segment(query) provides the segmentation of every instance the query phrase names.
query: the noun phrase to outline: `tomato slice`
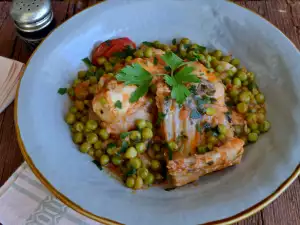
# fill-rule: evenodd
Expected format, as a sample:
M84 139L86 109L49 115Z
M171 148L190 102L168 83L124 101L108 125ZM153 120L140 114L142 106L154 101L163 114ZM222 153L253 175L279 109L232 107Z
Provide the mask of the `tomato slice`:
M126 37L122 38L121 38L109 40L106 41L101 43L100 45L95 48L92 54L92 63L96 65L98 64L97 62L97 58L99 58L101 56L109 57L113 55L113 53L120 52L124 50L126 46L129 46L133 48L137 48L136 47L135 43L128 38Z

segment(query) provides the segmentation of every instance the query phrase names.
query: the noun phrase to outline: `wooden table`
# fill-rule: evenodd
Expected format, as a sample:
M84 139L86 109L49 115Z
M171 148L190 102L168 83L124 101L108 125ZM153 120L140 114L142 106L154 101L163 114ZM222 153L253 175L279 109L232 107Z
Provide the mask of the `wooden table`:
M300 0L250 0L248 1L237 1L235 2L256 12L271 22L286 34L295 44L300 49ZM238 223L240 225L276 225L300 225L300 177L276 200L263 210L245 220ZM4 112L0 114L0 187L7 180L23 161L23 159L17 143L14 126L13 105L12 103ZM18 60L25 63L28 59L31 53L27 50L25 45L16 35L12 20L9 15L10 2L0 2L0 55ZM55 17L58 24L61 23L82 9L97 2L96 0L77 1L72 0L68 1L53 1L53 8Z

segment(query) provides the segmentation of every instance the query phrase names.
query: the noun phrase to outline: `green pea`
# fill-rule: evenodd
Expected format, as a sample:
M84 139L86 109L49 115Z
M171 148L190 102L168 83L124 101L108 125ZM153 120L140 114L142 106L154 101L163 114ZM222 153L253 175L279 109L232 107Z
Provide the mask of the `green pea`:
M168 143L168 147L173 151L177 151L178 149L178 145L174 142L173 141Z
M144 51L144 56L148 58L152 57L153 53L151 48L146 48Z
M201 63L205 63L206 61L206 57L202 54L198 54L198 58Z
M112 72L113 71L113 67L111 63L107 62L104 63L104 68L106 72Z
M65 119L66 123L68 124L72 124L76 121L76 117L75 114L69 112L69 113L66 114Z
M247 79L247 74L244 72L239 70L237 73L238 78L242 81L246 81Z
M142 129L146 127L147 123L146 125L146 120L140 119L139 118L136 122L136 124L138 128L138 129Z
M153 45L157 48L162 44L157 40L153 42Z
M159 170L161 167L161 165L159 161L157 160L151 160L151 169L155 171Z
M86 116L82 116L80 120L81 122L86 123L88 121L88 117Z
M144 180L144 181L146 185L150 185L153 184L153 183L155 179L153 174L152 173L148 173L148 175Z
M161 149L159 144L154 144L152 147L155 152L160 152Z
M96 151L92 148L88 150L87 154L91 156L92 157L94 157L95 152Z
M248 72L248 80L252 82L255 80L255 74L252 72Z
M146 149L146 147L145 143L137 143L136 146L135 146L138 153L144 153Z
M141 177L142 179L146 179L149 173L148 169L146 168L139 168L137 171L137 175Z
M249 92L245 91L241 93L239 97L239 100L242 102L249 103L250 101L250 96Z
M266 132L270 129L271 125L269 121L265 120L262 124L259 125L259 130L262 132Z
M221 60L229 63L231 60L231 56L227 55L229 56L223 56L221 59Z
M92 65L92 66L89 67L88 71L92 72L92 73L96 72L97 68L97 67Z
M187 54L188 53L184 50L180 50L180 56L183 58L185 58Z
M234 125L234 132L239 136L243 131L243 129L241 125Z
M137 156L137 150L133 147L129 147L126 151L124 155L125 157L125 158L129 159L133 158Z
M230 94L231 97L237 97L239 94L239 90L237 89L232 89L229 94Z
M134 189L141 189L143 186L143 179L141 177L137 176L135 180Z
M144 52L140 49L138 50L133 54L137 57L140 58L142 58L144 56Z
M265 120L265 114L263 113L258 113L256 114L257 120L258 123L263 123Z
M81 132L84 130L84 124L81 122L76 122L73 126L76 131Z
M80 83L83 81L79 79L75 79L73 82L73 85L71 86L75 87Z
M160 160L164 160L164 154L163 153L159 153L155 155L155 159Z
M242 102L243 103L239 103L237 106L237 111L240 113L246 113L248 110L248 105L246 103Z
M132 56L127 56L125 59L126 64L127 63L131 62L132 58Z
M98 126L98 125L97 121L93 120L88 120L86 124L87 129L94 130L96 130Z
M136 157L132 158L131 158L129 162L132 168L137 169L141 167L142 163L140 159Z
M73 138L73 142L76 144L81 144L83 142L84 138L83 133L79 132L75 133L74 132Z
M86 136L87 142L91 144L95 144L98 140L98 138L97 134L93 133L88 133Z
M151 129L149 128L146 128L142 129L142 136L143 140L147 140L152 138L153 137L153 133Z
M99 149L97 150L96 150L94 155L98 158L101 159L99 158L103 155L103 151Z
M140 141L141 139L141 133L138 131L132 131L129 136L132 141Z
M247 87L249 83L247 80L245 81L244 82L243 80L242 85Z
M112 159L112 163L117 166L121 164L122 162L122 158L119 156L113 156Z
M150 121L146 121L146 127L152 129L153 129L153 126L151 122Z
M214 145L213 143L208 143L207 146L208 150L211 151L213 149Z
M224 79L223 82L224 83L227 85L229 85L233 82L232 81L231 79L227 77L227 78Z
M257 122L257 119L256 114L252 113L249 113L246 118L248 125L253 124Z
M69 110L69 112L74 114L75 113L77 112L77 108L75 106L71 106Z
M221 73L222 72L225 70L223 66L222 65L218 65L215 69L216 69L216 71Z
M90 148L92 147L90 143L86 142L82 143L80 147L80 151L84 153L87 153Z
M74 127L70 126L70 129L72 133L73 133L77 132Z
M129 188L133 188L135 185L135 178L132 177L128 177L126 180L126 186Z
M86 71L79 71L77 75L79 79L84 79L86 75Z
M223 124L219 124L218 127L218 131L222 134L226 134L227 133L227 129L225 125Z
M242 84L240 79L236 77L233 79L233 84L237 87L241 87L241 83Z
M159 181L163 180L163 176L159 173L155 173L155 178L158 182Z
M220 59L221 58L223 54L221 50L215 50L212 55L218 59Z
M255 133L259 135L260 135L260 131L258 130L254 130L250 132Z
M207 61L210 62L212 61L212 57L209 55L207 55L206 58Z
M209 116L213 116L216 112L216 109L211 107L208 107L206 110L206 114Z
M197 151L199 154L203 154L207 152L207 146L199 146L197 147Z
M258 134L256 133L249 133L248 136L248 141L251 142L256 142L258 139Z
M210 138L209 136L207 140L208 142L209 143L215 144L219 141L218 140L215 136L210 136Z
M107 63L107 59L105 57L101 56L102 57L97 58L97 62L99 65L103 65L106 61Z
M215 59L214 59L210 62L212 67L215 68L219 65L219 61Z
M257 103L262 104L265 102L265 98L263 94L260 93L260 94L255 95L255 100L256 98Z
M103 166L108 164L110 160L109 156L105 154L103 154L100 158L100 164Z
M239 66L240 64L240 60L236 58L234 59L232 59L230 63L234 66Z
M231 70L227 70L229 71L226 71L228 77L232 77L234 74L235 73Z
M102 148L102 142L99 140L94 143L94 148L97 150Z
M74 104L77 109L77 110L81 111L84 110L84 102L79 100L76 100L74 103Z
M251 130L252 131L253 131L257 130L259 126L258 125L257 123L253 123L249 125L249 126Z
M109 137L110 136L106 129L100 129L99 133L98 134L102 140L107 140Z
M226 137L224 134L220 134L219 133L218 138L220 141L225 141Z
M185 44L190 44L190 40L187 38L182 38L180 42L180 43Z

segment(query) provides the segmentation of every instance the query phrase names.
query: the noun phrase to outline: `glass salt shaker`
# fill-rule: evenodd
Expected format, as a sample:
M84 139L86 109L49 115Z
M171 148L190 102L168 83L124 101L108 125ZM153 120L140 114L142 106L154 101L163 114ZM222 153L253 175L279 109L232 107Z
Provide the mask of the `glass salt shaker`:
M30 50L34 50L41 41L49 34L51 30L55 28L55 21L54 19L50 0L14 0L11 7L10 14L14 21L15 26L17 31L17 35L24 41L26 42Z

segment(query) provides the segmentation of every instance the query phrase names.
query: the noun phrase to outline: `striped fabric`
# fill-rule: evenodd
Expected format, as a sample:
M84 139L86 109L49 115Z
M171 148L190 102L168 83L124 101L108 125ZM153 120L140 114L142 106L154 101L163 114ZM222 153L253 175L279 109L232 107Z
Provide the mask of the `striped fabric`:
M1 188L0 191L0 224L7 225L98 225L100 224L87 218L77 213L63 204L49 193L47 189L41 184L33 174L26 163L23 163L17 170Z

